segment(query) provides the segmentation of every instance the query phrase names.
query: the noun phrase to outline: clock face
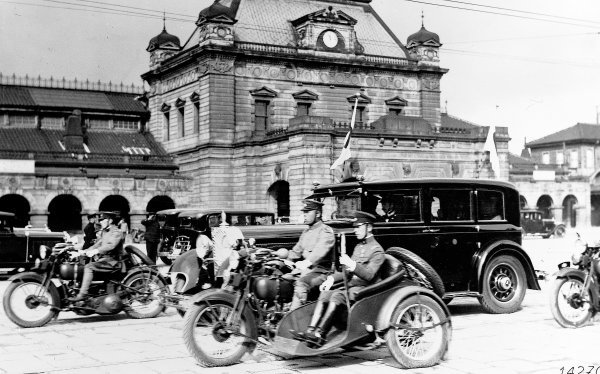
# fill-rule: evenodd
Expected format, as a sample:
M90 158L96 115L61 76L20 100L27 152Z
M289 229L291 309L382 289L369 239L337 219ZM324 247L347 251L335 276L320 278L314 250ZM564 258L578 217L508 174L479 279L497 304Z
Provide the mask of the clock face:
M323 33L323 42L327 48L334 48L338 43L338 38L337 34L333 31L332 30L328 30Z

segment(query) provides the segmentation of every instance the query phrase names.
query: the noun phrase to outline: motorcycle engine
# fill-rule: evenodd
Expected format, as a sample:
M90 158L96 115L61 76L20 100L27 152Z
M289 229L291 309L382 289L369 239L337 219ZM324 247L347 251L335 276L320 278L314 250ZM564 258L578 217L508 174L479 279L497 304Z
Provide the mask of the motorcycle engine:
M265 276L256 278L252 284L253 292L259 299L267 301L273 301L277 300L281 302L288 302L292 299L294 288L293 281L278 277L269 277Z
M108 294L102 301L102 306L105 311L109 313L115 313L120 312L123 308L123 304L121 298L116 294Z
M64 263L60 265L59 270L59 274L62 279L67 280L81 280L83 276L84 265L77 262L70 262L68 263Z

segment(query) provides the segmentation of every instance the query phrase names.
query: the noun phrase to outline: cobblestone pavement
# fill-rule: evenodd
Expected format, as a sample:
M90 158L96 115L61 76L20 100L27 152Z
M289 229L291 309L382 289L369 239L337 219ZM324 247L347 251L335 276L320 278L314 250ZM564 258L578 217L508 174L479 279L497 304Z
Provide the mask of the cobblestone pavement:
M0 310L0 373L208 373L259 373L280 374L301 372L315 374L323 372L335 374L400 372L384 346L374 350L336 353L313 358L287 359L277 355L275 350L262 348L257 350L253 356L247 355L240 364L229 367L205 369L197 366L184 347L181 335L181 319L172 308L156 319L140 320L128 319L125 315L80 317L72 313L64 313L55 321L41 328L31 329L17 328ZM561 328L553 320L548 306L547 285L541 280L542 291L528 291L521 310L510 315L492 315L483 313L477 301L469 298L455 300L450 305L453 321L453 337L446 360L433 368L406 370L405 373L587 373L600 374L600 357L598 346L600 323L574 330ZM572 247L572 237L561 239L525 239L524 246L530 254L536 268L552 272L558 262L567 259ZM6 282L0 282L0 294L6 287Z

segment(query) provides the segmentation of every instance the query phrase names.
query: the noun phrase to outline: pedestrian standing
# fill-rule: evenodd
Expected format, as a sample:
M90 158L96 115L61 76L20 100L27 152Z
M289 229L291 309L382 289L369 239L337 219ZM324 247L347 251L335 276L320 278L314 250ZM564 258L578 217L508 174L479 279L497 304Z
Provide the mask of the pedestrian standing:
M146 219L141 222L145 227L145 232L144 237L146 244L146 251L148 256L152 261L156 263L157 257L158 246L160 242L160 229L158 221L154 212L151 212Z

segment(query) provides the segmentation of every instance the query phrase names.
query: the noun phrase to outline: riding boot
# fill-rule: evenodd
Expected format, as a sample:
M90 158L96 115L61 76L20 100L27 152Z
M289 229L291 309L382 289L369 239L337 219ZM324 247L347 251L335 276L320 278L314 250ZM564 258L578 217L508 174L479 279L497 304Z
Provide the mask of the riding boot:
M84 268L84 273L80 289L78 295L75 297L67 299L72 302L76 302L84 300L87 296L88 291L93 279L93 272L89 270L86 268L85 270Z
M337 308L337 304L330 302L327 309L324 314L319 324L313 333L315 338L314 342L319 345L322 345L326 343L326 337L330 330L333 324L333 318L335 314Z
M308 326L305 332L298 331L294 330L290 330L290 332L294 337L295 339L300 340L305 340L310 337L314 337L314 332L320 318L323 313L325 303L321 301L318 301L315 306L315 309L313 313L311 321Z

